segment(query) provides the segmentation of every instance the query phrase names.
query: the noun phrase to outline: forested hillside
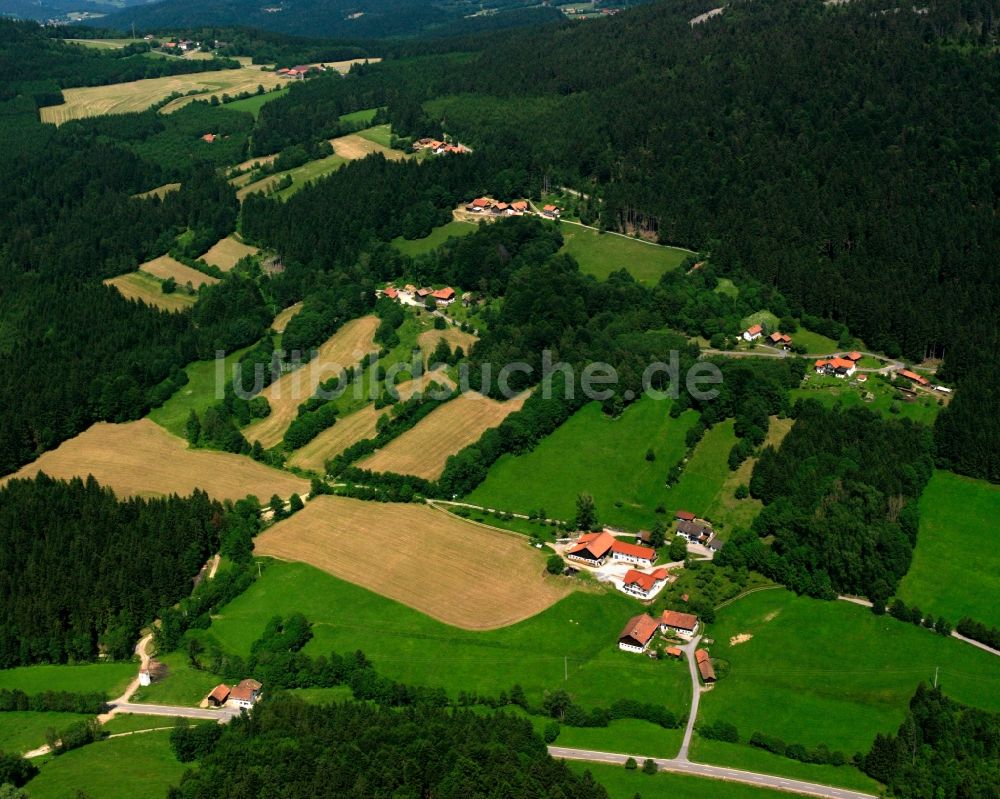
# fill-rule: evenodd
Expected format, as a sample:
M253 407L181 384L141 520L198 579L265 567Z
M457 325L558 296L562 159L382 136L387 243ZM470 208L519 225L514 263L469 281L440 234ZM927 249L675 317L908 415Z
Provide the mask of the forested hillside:
M140 627L151 622L159 609L167 607L190 594L193 578L230 528L237 526L239 517L200 491L188 498L120 500L92 479L60 483L40 474L35 480L13 480L0 489L0 669L40 662L86 661L97 656L99 647L113 658L129 658Z

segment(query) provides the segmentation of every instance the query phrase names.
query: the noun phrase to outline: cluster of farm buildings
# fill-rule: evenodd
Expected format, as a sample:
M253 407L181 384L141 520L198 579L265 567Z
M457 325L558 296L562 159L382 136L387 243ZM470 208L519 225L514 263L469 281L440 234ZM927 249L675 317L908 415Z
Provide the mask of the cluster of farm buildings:
M398 288L390 284L383 289L376 292L376 296L384 296L402 304L417 305L424 306L428 299L433 300L438 307L446 307L455 302L457 296L455 290L451 287L446 287L439 289L432 289L424 287L418 288L412 284L408 284L402 288Z
M526 200L519 200L508 203L483 196L475 199L465 205L465 211L486 216L519 216L531 212L531 204ZM555 220L561 216L561 210L557 205L547 204L542 207L541 216Z
M418 140L413 144L413 150L416 151L424 150L436 155L455 154L464 154L472 152L471 149L461 144L454 144L426 137Z
M776 331L765 337L762 325L755 324L744 331L741 336L746 342L753 342L764 338L767 343L773 346L786 350L791 349L792 343L792 338L786 334Z
M689 641L696 635L699 625L697 617L692 614L669 610L665 610L658 619L643 613L630 618L619 636L618 645L622 651L637 653L646 653L655 636L659 633ZM712 683L716 681L716 674L708 652L704 649L696 649L695 654L696 663L703 682ZM667 655L673 657L681 657L683 653L679 647L671 646L665 650Z
M250 710L260 698L262 689L261 683L253 679L244 679L234 686L230 687L225 684L218 684L206 697L207 705L217 708L226 706Z

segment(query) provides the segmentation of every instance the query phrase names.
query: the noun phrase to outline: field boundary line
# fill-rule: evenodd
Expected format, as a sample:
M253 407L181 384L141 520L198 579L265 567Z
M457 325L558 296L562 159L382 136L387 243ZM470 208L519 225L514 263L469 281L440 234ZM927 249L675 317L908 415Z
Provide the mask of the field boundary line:
M755 593L768 590L772 590L784 588L782 585L774 584L776 585L759 586L741 593L729 599L714 607L714 610L719 610L745 597Z

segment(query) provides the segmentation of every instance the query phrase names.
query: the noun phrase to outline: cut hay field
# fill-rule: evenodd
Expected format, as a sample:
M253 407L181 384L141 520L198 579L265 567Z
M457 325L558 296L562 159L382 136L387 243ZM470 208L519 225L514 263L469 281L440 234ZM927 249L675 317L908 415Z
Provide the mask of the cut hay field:
M0 480L0 484L15 477L32 477L40 471L56 478L67 479L92 475L102 484L115 490L119 495L164 496L174 493L186 496L198 487L217 499L239 499L251 494L266 502L275 492L283 497L308 491L309 482L239 455L211 450L189 449L183 440L172 435L149 419L121 424L97 423L80 435L63 443L12 475Z
M58 125L68 120L102 115L140 112L175 92L186 93L195 89L199 94L179 98L163 107L160 113L169 113L196 99L208 100L212 96L224 93L235 94L245 91L255 91L259 84L267 89L277 84L279 79L274 73L262 71L255 67L213 71L140 80L103 86L63 89L65 104L40 108L41 121Z
M298 369L284 375L261 392L271 405L271 412L269 416L244 428L243 433L249 442L258 441L266 448L272 447L280 442L288 426L296 417L298 406L310 397L321 382L337 374L343 369L361 362L368 353L379 351L373 339L379 323L378 317L370 315L347 322L319 348L317 356Z
M380 143L381 135L370 139L365 135L368 130L357 133L335 138L329 140L336 154L347 160L353 160L362 159L373 153L381 153L389 160L402 160L408 156L400 150L390 148L387 143Z
M278 192L276 196L284 199L297 191L309 181L326 175L340 168L346 161L343 157L335 153L329 156L308 162L293 169L268 175L254 182L243 185L236 192L237 198L241 200L250 194L260 192L267 192L286 176L291 176L293 183L288 187ZM240 177L233 180L240 181Z
M153 732L103 740L44 761L41 765L41 772L24 787L32 799L65 799L81 795L111 799L135 799L139 797L165 796L170 785L179 783L181 776L192 765L178 762L169 744L170 730Z
M703 721L727 720L736 724L744 741L756 730L808 746L823 744L851 755L857 751L867 751L876 733L894 731L902 720L918 682L932 682L937 668L943 689L956 700L996 712L1000 709L1000 659L968 645L847 602L823 602L779 589L754 593L718 611L717 620L706 632L715 642L709 647L713 658L723 661L722 678L703 698L699 716ZM742 634L753 636L742 643L730 644L731 638Z
M550 518L573 519L577 494L588 493L594 497L601 522L633 529L647 529L657 520L668 521L668 517L654 512L658 505L670 511L674 503L669 490L664 487L664 475L685 453L685 431L695 423L698 415L688 410L675 419L669 416L670 403L645 397L631 405L618 419L610 419L602 413L600 403L594 402L585 406L526 455L503 455L490 470L485 481L466 498L471 503L523 513L542 507ZM646 461L646 449L653 449L655 461Z
M681 715L688 709L690 680L685 663L652 660L619 651L615 643L625 620L635 613L635 602L619 592L575 591L535 616L508 627L486 631L468 631L442 623L411 608L304 564L275 562L265 566L263 574L245 593L221 609L208 630L190 633L245 657L271 617L301 611L313 624L314 637L303 651L315 655L362 650L382 674L410 684L444 688L452 697L465 690L494 696L519 682L533 704L541 701L544 690L565 689L584 707L607 706L619 698L647 697ZM369 568L377 571L381 563L367 557ZM507 573L498 563L497 572Z
M432 353L440 340L444 339L452 350L454 352L457 347L461 347L464 353L468 355L474 343L478 341L478 337L470 333L464 332L457 327L450 326L442 330L434 329L425 331L418 336L417 342L418 346L424 353L424 362L426 366Z
M183 291L176 291L170 294L163 294L161 281L146 273L136 271L119 276L104 281L104 285L113 286L127 299L140 301L166 311L182 311L191 307L197 298Z
M346 448L359 441L377 436L377 421L388 409L376 409L373 402L338 419L334 425L323 431L305 446L295 451L287 462L291 466L313 471L324 474L326 461L343 452ZM424 373L421 378L408 381L397 386L397 390L402 401L408 399L418 390L433 380L450 386L451 382L447 375L439 371Z
M251 169L257 166L261 166L272 163L276 158L278 154L273 154L265 156L256 156L229 168L229 174Z
M323 496L311 500L304 509L267 530L254 541L256 554L303 562L406 605L444 623L468 630L486 630L509 626L542 612L570 592L566 581L545 574L545 557L519 537L479 526L425 505L409 503L372 503L343 497Z
M302 309L302 303L298 302L284 309L277 314L271 326L274 331L278 333L283 333L287 327L290 320Z
M255 255L259 252L258 248L243 243L231 235L223 238L200 257L208 264L216 266L224 272L232 270L238 261L245 257Z
M429 252L437 248L450 238L468 235L476 231L478 225L468 222L453 220L447 224L434 228L430 234L423 238L410 240L398 237L391 242L398 250L411 257Z
M528 396L527 392L504 402L499 402L468 391L437 408L415 426L372 455L356 464L359 468L380 472L392 472L416 476L431 480L437 479L443 471L447 458L476 441L488 429L498 426L509 414L520 410Z
M911 568L902 581L898 595L908 603L936 616L942 615L953 623L966 616L992 626L1000 626L1000 501L1000 486L938 470L922 494L919 503L920 519L917 543Z
M677 268L691 253L685 250L655 244L610 233L600 234L597 230L579 225L566 223L561 225L564 242L562 251L576 258L582 272L593 275L600 280L606 279L612 272L625 268L637 281L646 285L654 285L664 273Z
M132 195L136 198L143 199L151 197L156 197L161 199L167 194L179 190L182 185L178 182L164 184L151 190Z
M183 286L190 284L196 290L203 285L213 285L218 283L219 279L201 272L175 260L168 255L164 255L140 265L138 270L157 278L162 281L173 278L178 285Z
M131 44L138 44L140 40L125 38L119 38L115 39L65 39L65 42L101 50L122 49Z

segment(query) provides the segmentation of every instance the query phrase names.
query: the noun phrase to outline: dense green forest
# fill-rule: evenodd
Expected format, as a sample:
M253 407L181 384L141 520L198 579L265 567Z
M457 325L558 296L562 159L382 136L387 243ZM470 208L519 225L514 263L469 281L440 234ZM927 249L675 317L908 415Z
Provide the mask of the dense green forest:
M544 743L532 730L530 722L502 713L483 715L469 710L451 711L420 705L400 710L353 702L319 707L286 697L260 704L251 718L233 720L195 770L186 773L179 786L170 792L171 799L207 799L224 796L269 797L277 784L286 799L333 797L433 796L442 799L473 799L502 796L512 799L555 799L572 795L581 799L605 799L607 792L587 775L581 777L547 754ZM233 764L253 761L253 768L233 768Z
M1000 795L1000 718L997 714L965 706L949 698L941 688L929 688L921 683L910 703L909 713L895 735L878 735L864 759L864 771L888 786L892 794L900 799L983 799Z
M233 512L200 491L187 498L121 500L94 480L55 481L41 474L34 480L13 480L0 489L0 669L39 662L83 661L96 657L99 649L114 658L130 657L141 626L150 623L161 608L169 606L191 593L191 580L227 534Z

